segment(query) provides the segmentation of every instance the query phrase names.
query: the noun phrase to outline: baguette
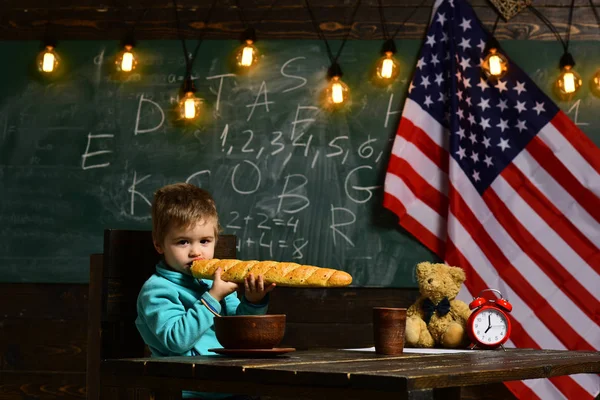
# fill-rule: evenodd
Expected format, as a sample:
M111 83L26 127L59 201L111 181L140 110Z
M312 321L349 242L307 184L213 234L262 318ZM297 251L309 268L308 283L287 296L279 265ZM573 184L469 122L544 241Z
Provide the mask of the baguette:
M262 274L266 283L275 283L279 286L298 287L339 287L351 285L352 279L351 275L343 271L288 262L266 261L245 261L233 259L212 259L208 260L194 260L190 271L195 278L212 279L217 268L222 267L222 280L238 283L243 283L247 275L252 274L256 277Z

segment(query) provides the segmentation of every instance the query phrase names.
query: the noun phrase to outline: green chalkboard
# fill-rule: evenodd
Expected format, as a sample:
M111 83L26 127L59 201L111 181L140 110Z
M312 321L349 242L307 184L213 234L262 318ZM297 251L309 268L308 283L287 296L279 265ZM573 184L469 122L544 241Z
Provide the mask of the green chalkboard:
M37 80L30 67L40 44L32 42L0 42L0 53L11 57L0 66L3 82L0 88L0 229L0 282L88 282L89 253L101 252L104 228L151 229L150 204L154 190L168 183L188 181L211 191L216 199L225 233L238 235L239 258L287 260L350 271L357 286L414 287L413 266L421 260L436 260L435 256L395 224L397 219L380 205L386 166L407 86L421 41L397 42L402 70L398 83L384 89L371 84L369 77L381 43L366 41L349 41L340 59L346 83L352 88L353 105L349 113L328 113L318 107L328 61L321 41L260 41L261 57L259 67L249 75L234 76L229 69L230 56L238 44L234 41L208 41L203 43L193 70L198 95L205 100L204 117L194 126L183 126L174 120L173 111L184 72L184 61L179 41L142 41L138 48L143 68L127 82L112 75L112 57L118 49L116 42L72 42L60 43L58 49L66 67L64 74L52 83ZM526 70L543 89L549 92L561 51L557 43L513 42L503 44L509 55ZM579 101L559 104L596 143L600 145L600 100L591 96L586 88ZM582 76L589 78L600 62L597 42L574 42L571 48Z

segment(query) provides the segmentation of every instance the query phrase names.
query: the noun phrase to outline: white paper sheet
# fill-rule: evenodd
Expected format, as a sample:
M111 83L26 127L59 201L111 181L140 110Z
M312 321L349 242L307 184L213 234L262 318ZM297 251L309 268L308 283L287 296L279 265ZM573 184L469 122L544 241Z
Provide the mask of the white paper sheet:
M465 353L477 351L481 350L457 349L452 349L430 348L404 348L405 353L430 354L434 354L457 353ZM360 348L344 349L342 350L359 351L374 352L376 348L372 347L370 348Z

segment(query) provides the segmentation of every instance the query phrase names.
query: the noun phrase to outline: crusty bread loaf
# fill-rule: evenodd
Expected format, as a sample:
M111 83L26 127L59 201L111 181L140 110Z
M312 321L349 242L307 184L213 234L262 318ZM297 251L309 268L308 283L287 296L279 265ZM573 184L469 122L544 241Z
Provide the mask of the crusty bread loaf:
M242 283L248 274L252 274L256 277L262 274L266 283L275 283L280 286L301 287L337 287L350 285L352 281L351 275L343 271L332 269L287 262L265 261L245 261L233 259L212 259L208 260L197 260L192 263L191 272L195 278L212 279L217 268L221 267L223 272L221 278L226 281Z

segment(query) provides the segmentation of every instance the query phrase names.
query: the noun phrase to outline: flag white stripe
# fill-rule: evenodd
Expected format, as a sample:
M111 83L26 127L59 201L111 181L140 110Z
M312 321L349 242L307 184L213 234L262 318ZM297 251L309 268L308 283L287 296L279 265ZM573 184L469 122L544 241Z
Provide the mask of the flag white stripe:
M546 198L564 215L572 222L574 226L588 238L598 248L600 248L600 224L559 184L555 181L552 177L531 155L528 151L523 150L513 159L513 163Z
M448 179L447 174L439 169L436 164L431 161L418 147L401 136L397 136L394 143L392 153L398 157L408 162L415 170L418 165L418 174L433 187L446 196L448 192Z
M424 111L420 105L409 98L407 98L404 105L403 117L411 121L416 126L425 132L433 142L443 149L448 150L448 137L447 130L432 117L431 115Z
M550 122L539 132L538 137L553 151L555 156L568 168L571 174L584 186L592 191L596 196L600 197L600 176L595 170L557 129Z
M544 221L526 201L525 202L500 174L492 184L491 187L498 196L506 205L519 221L554 258L594 296L598 300L598 288L600 288L600 276ZM540 283L535 281L536 286ZM600 332L597 338L600 339Z
M436 212L414 195L414 194L401 178L389 172L386 176L386 192L395 197L403 204L406 209L408 214L416 220L433 234L443 241L446 239L445 224L441 221L442 217Z

